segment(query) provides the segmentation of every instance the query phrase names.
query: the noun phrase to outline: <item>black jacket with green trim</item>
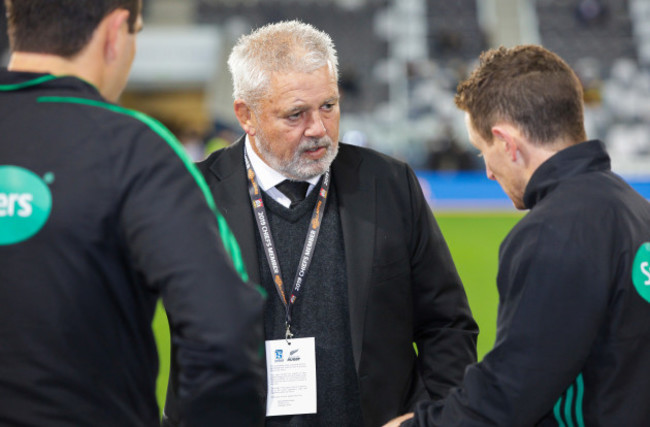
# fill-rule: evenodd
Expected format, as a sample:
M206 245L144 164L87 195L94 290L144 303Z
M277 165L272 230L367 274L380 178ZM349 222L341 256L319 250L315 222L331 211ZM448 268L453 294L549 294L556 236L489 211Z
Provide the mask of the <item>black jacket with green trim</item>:
M468 368L462 387L453 391L445 400L421 404L416 411L414 421L402 425L431 426L645 426L650 424L650 315L650 204L610 169L610 160L601 141L589 141L561 150L536 170L526 188L523 202L530 211L512 230L501 245L497 283L500 299L495 347L481 362Z
M183 397L188 423L195 425L254 425L263 421L264 409L260 398L264 372L260 361L262 299L255 289L241 280L247 276L240 258L235 257L238 274L223 247L236 251L237 245L221 217L219 225L211 196L204 182L173 137L163 126L146 116L106 102L94 87L76 78L0 70L0 425L101 426L159 426L159 411L155 394L159 360L151 324L158 297L162 297L170 322L176 362L179 366L179 394Z

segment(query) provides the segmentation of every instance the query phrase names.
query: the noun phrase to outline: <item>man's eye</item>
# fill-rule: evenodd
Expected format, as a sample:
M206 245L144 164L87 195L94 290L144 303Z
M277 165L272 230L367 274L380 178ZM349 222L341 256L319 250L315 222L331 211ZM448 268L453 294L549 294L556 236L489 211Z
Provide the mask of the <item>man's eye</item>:
M329 103L325 104L321 107L325 110L328 111L333 110L331 109L335 106L334 105L333 103Z
M290 120L298 120L300 118L301 114L301 112L297 112L293 114L292 114L286 117Z

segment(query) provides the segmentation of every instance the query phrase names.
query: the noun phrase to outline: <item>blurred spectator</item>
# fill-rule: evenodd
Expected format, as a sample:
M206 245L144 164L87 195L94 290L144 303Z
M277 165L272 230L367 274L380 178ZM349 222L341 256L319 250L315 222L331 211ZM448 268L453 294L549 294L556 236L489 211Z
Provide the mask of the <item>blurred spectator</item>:
M445 56L459 52L463 49L463 38L461 33L457 30L447 28L449 29L442 29L436 32L433 39L434 49L435 53L440 56Z
M578 60L574 68L583 86L584 97L584 101L587 107L596 106L602 102L602 86L603 84L600 73L600 65L598 60L594 58L583 58Z
M360 78L358 74L354 68L348 67L347 69L341 70L340 74L339 83L339 87L340 93L342 97L358 97L361 91Z
M207 137L204 148L203 158L207 157L213 152L230 145L239 138L239 134L227 126L216 123L214 132Z
M189 128L181 130L178 135L179 140L185 149L187 153L193 162L197 162L203 160L205 157L205 144L201 134L198 130Z
M452 126L445 126L442 135L438 138L431 141L430 148L426 164L427 168L433 170L458 171L474 170L481 167L478 157L459 143L453 132Z
M579 24L586 26L593 26L605 24L609 16L609 11L606 5L600 0L581 0L575 8L575 17Z

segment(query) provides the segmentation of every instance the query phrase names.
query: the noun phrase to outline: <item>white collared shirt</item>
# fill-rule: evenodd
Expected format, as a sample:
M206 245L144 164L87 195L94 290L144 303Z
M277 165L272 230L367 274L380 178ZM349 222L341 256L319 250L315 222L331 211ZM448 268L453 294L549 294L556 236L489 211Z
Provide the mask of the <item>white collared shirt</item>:
M291 203L290 199L274 186L289 178L272 168L268 165L257 155L253 149L248 135L245 136L245 149L250 161L256 177L257 183L264 192L273 199L282 205L288 208ZM321 178L321 174L308 180L309 186L306 194L309 195L312 190Z

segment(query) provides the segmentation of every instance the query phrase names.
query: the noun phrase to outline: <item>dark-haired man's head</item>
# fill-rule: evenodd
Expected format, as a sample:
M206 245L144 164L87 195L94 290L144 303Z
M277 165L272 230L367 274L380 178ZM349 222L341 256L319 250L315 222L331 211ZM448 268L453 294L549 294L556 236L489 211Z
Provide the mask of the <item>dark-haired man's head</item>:
M12 52L25 52L51 54L67 58L71 58L77 54L86 46L100 22L109 14L117 9L123 9L129 11L128 25L131 32L137 32L136 23L141 11L141 0L4 0L7 12L8 33Z

